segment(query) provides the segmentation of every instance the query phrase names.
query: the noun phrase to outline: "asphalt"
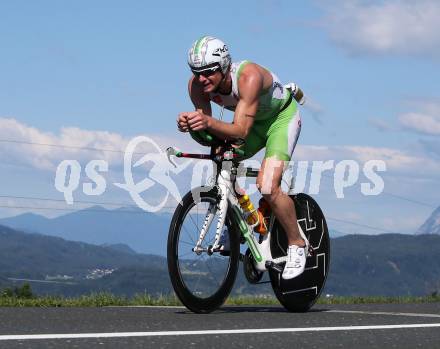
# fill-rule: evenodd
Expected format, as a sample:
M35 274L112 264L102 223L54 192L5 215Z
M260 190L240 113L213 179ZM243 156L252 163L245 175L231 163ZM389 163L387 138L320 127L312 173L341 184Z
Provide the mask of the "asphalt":
M378 304L315 306L309 313L289 313L280 307L224 307L211 314L194 314L183 308L143 307L65 308L0 308L0 348L185 348L203 345L212 348L238 347L243 348L384 348L440 348L440 303L427 303L423 304ZM63 338L24 338L25 335L56 335ZM20 336L6 340L6 336ZM72 338L79 335L90 338ZM189 335L187 331L198 331Z

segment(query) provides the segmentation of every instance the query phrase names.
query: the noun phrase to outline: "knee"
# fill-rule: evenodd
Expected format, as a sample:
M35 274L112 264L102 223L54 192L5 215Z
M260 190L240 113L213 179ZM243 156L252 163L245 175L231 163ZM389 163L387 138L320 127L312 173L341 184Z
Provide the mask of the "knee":
M259 191L266 201L271 205L275 202L282 192L281 188L280 186L275 184L267 185L266 186L261 183L257 183L257 187Z
M281 181L283 169L283 162L275 161L268 161L270 160L264 162L264 164L257 178L257 187L259 191L266 200L270 203L274 202L282 192L281 189Z

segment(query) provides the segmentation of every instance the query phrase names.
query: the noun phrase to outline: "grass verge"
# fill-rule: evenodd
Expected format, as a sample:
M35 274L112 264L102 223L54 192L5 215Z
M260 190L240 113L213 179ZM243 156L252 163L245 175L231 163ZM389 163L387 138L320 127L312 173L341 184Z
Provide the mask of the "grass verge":
M0 296L0 306L5 307L93 307L116 306L140 306L144 305L153 306L177 306L181 305L180 301L174 296L153 296L146 294L138 294L131 298L121 296L117 296L110 293L96 293L77 297L43 296L37 296L30 298L23 298L11 296ZM440 302L440 295L432 295L434 296L416 297L384 297L380 296L376 297L321 297L316 304L356 304L379 303L427 303ZM234 296L227 300L226 305L280 305L275 296Z

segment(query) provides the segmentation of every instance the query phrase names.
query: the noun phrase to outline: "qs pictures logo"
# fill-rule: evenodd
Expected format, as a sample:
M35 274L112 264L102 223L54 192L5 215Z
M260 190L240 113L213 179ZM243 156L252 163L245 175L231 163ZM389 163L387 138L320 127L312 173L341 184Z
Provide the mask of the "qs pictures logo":
M174 166L169 163L166 155L154 141L148 137L144 136L139 136L132 139L128 144L124 153L123 174L125 182L121 183L112 183L114 186L124 190L128 193L139 208L149 212L157 212L163 208L171 194L177 202L181 202L181 196L176 184L172 179L170 175L177 175L185 169L193 161L188 161L181 165ZM82 169L80 163L76 160L64 160L57 167L55 178L55 187L59 192L63 193L66 203L72 205L74 202L73 194L79 188ZM82 190L84 194L91 196L98 196L103 194L107 188L107 181L104 174L109 171L109 164L104 160L91 160L85 167L84 171L88 180L82 184ZM148 194L148 190L157 185L162 186L166 191L164 198L158 203L149 202L153 197ZM146 168L148 164L150 169L145 171L146 177L136 183L133 174L133 169L142 168ZM155 150L149 152L142 156L139 160L135 160L135 155L141 153L136 150L143 147ZM156 195L153 199L157 199Z

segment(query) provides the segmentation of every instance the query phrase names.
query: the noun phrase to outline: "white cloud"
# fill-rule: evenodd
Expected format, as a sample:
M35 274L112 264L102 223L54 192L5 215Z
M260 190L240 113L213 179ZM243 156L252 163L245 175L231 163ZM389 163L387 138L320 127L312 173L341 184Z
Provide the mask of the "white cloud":
M336 160L351 159L359 161L360 165L371 159L382 159L386 161L388 171L403 177L404 181L401 185L407 192L402 193L401 188L391 191L410 197L417 197L423 193L435 193L436 183L417 183L417 177L424 178L430 177L437 178L440 171L440 163L423 155L419 157L399 149L379 147L349 146L326 146L304 145L300 143L294 154L294 160ZM47 171L51 171L53 176L55 168L61 160L68 158L86 161L93 159L106 159L112 164L122 164L123 153L99 152L67 148L49 147L34 144L4 143L0 142L0 161L26 165L36 169L35 171L24 169L22 175L29 176L29 180L22 184L29 196L46 196L63 199L47 180ZM13 119L0 119L0 140L8 139L31 143L62 144L73 146L123 150L130 139L119 134L102 131L93 131L74 128L64 128L57 133L44 132ZM324 195L330 195L329 216L337 218L382 227L392 230L398 229L391 220L371 223L363 213L369 210L359 209L360 215L356 215L356 204L361 204L360 200L352 202L339 200L335 203L333 188L323 185ZM48 208L82 208L86 205L67 206L62 202L39 202L6 198L1 200L2 205L47 208L47 210L40 210L12 208L0 210L0 216L8 216L28 211L54 217L67 211L53 211ZM163 149L170 145L179 145L182 149L193 151L197 145L185 134L176 134L176 139L172 136L152 136ZM75 193L75 200L119 202L131 202L130 197L115 187L109 186L107 196L93 198L85 197L79 188ZM182 195L189 188L192 171L189 169L173 177ZM163 200L165 187L156 185L146 193L150 204ZM331 224L337 228L341 225L341 231L359 233L375 233L370 230L348 224L344 225L333 221ZM9 193L15 194L15 178L11 178L5 187L10 188ZM108 183L121 180L120 174L109 174ZM168 206L170 212L175 205L170 195ZM417 222L404 221L412 228ZM35 181L35 176L45 176L43 180ZM360 195L359 188L355 188L354 192ZM386 182L387 190L392 183ZM391 216L389 210L385 210L387 215ZM421 201L431 202L430 198ZM382 217L380 211L376 217ZM49 192L43 195L44 190Z
M388 122L382 119L374 118L370 118L368 121L370 125L377 129L378 130L383 132L388 131L393 131L394 129Z
M436 0L422 0L416 1L408 0L373 1L343 0L344 1L320 2L327 13L322 23L333 41L351 53L361 53L384 54L392 53L409 54L440 54L440 2Z
M0 118L0 160L10 164L25 165L42 170L54 171L60 162L67 159L71 159L85 162L94 159L101 159L106 161L110 164L122 164L124 150L130 139L119 134L106 131L96 131L86 130L74 127L63 127L58 134L43 131L20 122L12 118ZM181 135L176 133L176 137L166 137L155 135L149 135L159 146L163 151L169 146L175 145L178 141L179 146L194 150L195 144L187 135ZM144 146L136 151L144 153L151 151L157 152L152 148Z
M294 154L294 160L306 160L310 161L319 160L323 161L332 160L336 162L347 159L358 161L361 165L370 160L381 160L385 161L387 167L387 171L397 174L422 177L432 175L437 176L440 171L440 163L434 159L410 153L397 149L382 147L374 147L350 145L344 146L325 146L299 145Z
M440 103L432 101L430 102L420 102L416 103L420 110L416 112L411 112L402 114L398 118L399 122L405 129L420 133L427 135L433 135L435 136L440 135Z
M407 129L425 134L432 135L440 135L440 115L436 116L437 115L430 115L418 113L407 113L399 116L399 122Z
M438 161L440 157L440 143L439 139L440 131L440 101L438 99L424 100L418 100L410 101L408 104L412 111L399 115L397 120L402 129L416 133L421 136L416 144L413 145L413 151L417 151L424 156L428 156Z
M106 131L93 131L67 127L60 130L59 134L44 132L36 128L24 124L14 119L0 118L0 140L12 140L26 143L10 143L0 142L0 161L5 163L29 166L36 169L54 172L59 163L66 159L73 159L84 163L94 159L107 160L111 168L123 165L123 152L130 139L119 134ZM339 146L320 146L299 144L293 156L293 160L333 160L338 161L347 159L360 161L360 165L370 160L384 160L387 165L387 170L394 173L417 176L422 176L440 173L440 164L435 159L397 149L382 147L371 147L351 145ZM186 134L176 134L177 137L148 135L164 150L171 145L177 146L184 150L193 151L202 149ZM62 144L72 147L80 147L84 149L44 146L38 144ZM86 150L92 148L115 150L116 152ZM146 153L150 149L139 149L139 152ZM205 147L201 152L207 152ZM166 163L169 167L167 160L163 159Z
M76 160L80 162L83 170L86 163L94 159L107 161L109 165L109 172L105 176L107 185L106 194L106 200L101 197L89 197L83 194L82 186L87 179L81 178L78 188L74 189L75 206L68 206L62 201L40 201L6 198L0 198L0 202L3 206L0 211L0 217L15 215L26 211L53 217L69 211L57 211L56 208L81 209L87 206L76 202L81 200L103 202L131 202L128 194L111 184L124 182L122 171L125 149L131 138L119 134L106 131L93 131L70 127L64 127L58 133L46 132L11 118L0 118L0 163L4 165L11 165L4 169L3 188L9 193L26 192L26 196L64 198L54 187L55 170L62 160ZM190 152L198 152L201 148L186 134L182 134L176 130L176 135L147 135L164 151L169 146L174 146ZM159 152L153 146L143 143L136 150L132 163L149 153L154 155L154 165L166 170L172 168L165 156L155 156ZM148 202L152 205L163 200L165 196L165 188L160 185L155 185L145 194ZM154 169L148 161L145 166L150 168L147 173L144 168L132 169L136 180L144 179L147 174L154 179ZM190 173L170 173L178 185L184 181L189 186ZM176 204L171 194L166 205L174 208ZM176 162L182 168L188 160L179 158ZM202 152L207 152L205 147ZM179 194L184 195L184 191Z

